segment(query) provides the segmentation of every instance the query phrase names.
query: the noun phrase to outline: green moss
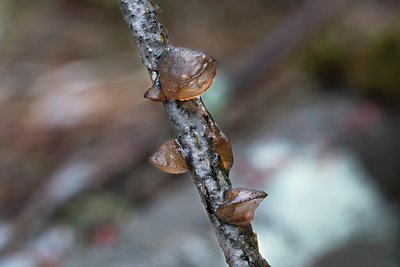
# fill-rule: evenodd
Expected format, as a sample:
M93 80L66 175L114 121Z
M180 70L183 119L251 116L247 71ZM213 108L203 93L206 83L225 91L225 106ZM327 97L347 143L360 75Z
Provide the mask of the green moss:
M344 42L338 35L329 34L314 42L305 52L303 59L303 63L304 69L309 76L321 83L322 86L326 88L332 88L340 86L345 82L346 68L348 61L348 51Z
M361 35L356 37L348 34L338 34L338 31L332 31L315 40L305 51L301 58L302 65L307 75L320 83L322 88L326 89L333 88L351 88L352 91L362 95L366 95L382 101L387 104L393 106L400 106L400 31L395 23L394 27L369 35Z
M400 104L400 31L396 29L397 30L387 30L370 38L360 50L353 56L349 75L351 85L362 92L379 98L388 103L397 105Z
M64 223L71 225L77 229L85 231L90 230L101 224L118 221L123 215L127 213L129 209L129 202L124 198L115 194L107 192L101 192L82 196L72 202L59 212L58 219Z

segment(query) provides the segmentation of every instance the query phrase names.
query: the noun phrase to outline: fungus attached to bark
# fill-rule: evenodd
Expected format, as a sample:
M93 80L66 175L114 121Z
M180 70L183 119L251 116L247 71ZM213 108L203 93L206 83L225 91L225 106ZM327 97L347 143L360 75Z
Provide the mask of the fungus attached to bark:
M150 162L156 167L162 171L173 174L177 174L184 173L188 171L188 167L186 162L182 154L182 149L177 140L176 139L172 140L168 140L160 146L159 150L149 157Z
M157 101L162 101L175 134L181 141L184 151L176 140L166 142L160 148L149 160L158 168L169 173L181 173L187 171L188 166L182 154L188 159L191 176L203 203L229 266L269 266L260 254L256 235L250 227L244 229L240 228L250 223L254 216L254 211L265 196L265 192L243 189L232 189L221 204L220 197L231 184L228 172L233 162L232 149L227 138L218 128L202 102L199 96L209 88L216 73L217 61L203 52L189 49L173 47L167 39L167 33L164 27L157 20L156 9L150 0L119 0L125 20L129 26L140 52L142 60L148 71L154 86L146 92L145 97ZM238 225L227 228L227 224Z
M216 210L216 214L220 220L226 223L242 227L247 225L251 223L254 218L254 214L256 210L259 205L267 195L265 192L261 191L253 190L242 188L235 188L228 191L227 195L220 207Z
M233 153L231 145L228 138L227 138L223 132L218 129L218 127L213 127L213 132L216 138L216 142L215 144L216 150L219 155L220 156L222 165L224 169L229 171L232 168L234 161Z
M207 90L211 85L216 73L217 61L207 54L199 50L195 50L171 46L163 52L158 63L161 91L158 87L154 86L146 92L145 97L155 101L176 100L189 100L199 96Z
M158 86L157 88L156 82L158 81L155 81L152 87L151 87L145 92L144 97L151 100L156 101L165 101L166 99L166 98L162 91Z

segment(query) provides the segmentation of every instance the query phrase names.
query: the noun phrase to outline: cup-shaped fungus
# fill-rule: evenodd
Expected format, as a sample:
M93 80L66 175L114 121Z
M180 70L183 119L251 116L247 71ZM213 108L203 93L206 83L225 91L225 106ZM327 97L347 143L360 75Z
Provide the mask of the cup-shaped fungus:
M211 85L216 73L217 61L207 54L201 51L171 46L163 52L159 60L158 67L161 92L156 84L146 92L145 97L155 101L176 100L189 100L199 96L207 90Z
M220 220L226 223L242 227L247 225L251 223L254 218L254 214L256 210L259 205L267 195L265 192L261 191L242 188L234 188L227 192L227 196L221 205L216 211L216 214Z
M159 150L149 157L150 162L156 167L162 171L173 174L177 174L184 173L189 170L186 162L182 154L182 149L177 140L175 139L173 140L169 140L164 143L160 146Z

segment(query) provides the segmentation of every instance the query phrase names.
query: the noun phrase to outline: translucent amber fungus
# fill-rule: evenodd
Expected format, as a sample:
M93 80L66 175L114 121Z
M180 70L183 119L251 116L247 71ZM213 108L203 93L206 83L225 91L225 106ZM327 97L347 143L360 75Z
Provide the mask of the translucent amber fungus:
M160 146L159 150L149 157L150 162L156 167L162 171L173 174L177 174L184 173L189 170L186 162L182 155L181 147L175 138L174 140L169 140L164 143Z
M167 100L188 100L199 96L209 88L216 74L217 62L214 58L201 51L177 47L171 47L163 52L159 60L159 72L161 88Z
M261 191L253 190L242 188L235 188L228 191L227 195L221 206L217 209L216 214L220 220L226 223L242 227L247 225L251 223L254 218L254 214L256 210L259 205L267 195L265 192Z

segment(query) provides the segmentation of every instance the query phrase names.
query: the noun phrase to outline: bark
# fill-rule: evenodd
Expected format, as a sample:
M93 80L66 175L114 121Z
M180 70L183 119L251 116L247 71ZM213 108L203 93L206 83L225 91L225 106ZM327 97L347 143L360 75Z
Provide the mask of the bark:
M165 110L175 135L183 149L183 154L188 164L191 176L200 196L219 243L224 253L228 266L256 266L265 267L269 266L267 262L259 252L257 238L250 225L242 227L226 224L220 221L215 214L216 209L221 205L227 192L232 186L229 177L229 172L224 169L215 148L216 138L214 129L218 127L207 110L199 97L192 100L184 101L164 101ZM158 87L158 59L162 53L169 45L166 32L162 25L157 21L157 7L147 0L120 0L120 5L124 18L130 29L140 53L143 63L148 70L153 83Z

